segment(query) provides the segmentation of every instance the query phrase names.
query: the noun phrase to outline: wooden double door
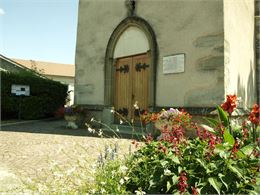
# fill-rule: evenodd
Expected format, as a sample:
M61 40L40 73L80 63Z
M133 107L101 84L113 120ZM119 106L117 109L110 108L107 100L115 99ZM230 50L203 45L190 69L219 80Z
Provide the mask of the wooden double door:
M116 111L125 117L129 120L139 118L139 113L141 113L148 109L149 92L149 88L150 58L148 53L138 55L121 58L118 58L115 65L115 107ZM139 110L134 107L136 101L139 108Z

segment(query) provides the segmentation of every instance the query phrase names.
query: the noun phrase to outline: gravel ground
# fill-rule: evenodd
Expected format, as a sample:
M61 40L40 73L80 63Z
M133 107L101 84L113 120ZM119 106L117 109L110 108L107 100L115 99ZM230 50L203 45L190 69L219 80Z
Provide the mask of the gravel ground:
M5 192L20 185L20 181L21 179L38 177L36 176L41 173L41 171L49 167L52 160L61 164L68 164L75 163L75 160L83 155L87 157L90 164L96 161L99 154L104 151L105 145L114 145L116 141L119 146L119 152L121 156L127 153L131 140L129 139L116 139L95 137L85 129L68 129L65 127L66 123L62 120L47 120L43 121L39 121L27 123L1 126L0 135L0 192Z

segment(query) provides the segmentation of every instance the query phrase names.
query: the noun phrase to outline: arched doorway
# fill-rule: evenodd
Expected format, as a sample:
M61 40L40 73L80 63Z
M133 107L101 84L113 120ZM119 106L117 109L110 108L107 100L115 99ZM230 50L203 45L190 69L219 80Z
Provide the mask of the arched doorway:
M155 104L155 76L157 60L157 45L154 32L149 24L144 19L134 16L127 18L120 23L114 31L111 36L107 46L105 64L105 106L110 107L115 105L115 108L129 119L134 117L135 113L133 106L136 100L139 103L140 111L153 108Z

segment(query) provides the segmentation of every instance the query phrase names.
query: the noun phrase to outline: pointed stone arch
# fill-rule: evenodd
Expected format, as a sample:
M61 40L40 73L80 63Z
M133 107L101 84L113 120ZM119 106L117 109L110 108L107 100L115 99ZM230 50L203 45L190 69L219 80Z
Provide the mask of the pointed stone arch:
M114 105L114 100L113 96L115 87L114 86L114 65L115 61L113 57L115 48L118 40L120 36L128 27L132 26L137 27L143 31L147 37L149 43L151 64L150 65L150 75L149 87L150 91L149 102L149 108L153 108L155 106L156 98L155 93L156 95L156 71L158 56L158 51L156 37L154 32L152 28L149 23L145 20L139 17L135 16L130 16L123 20L119 24L115 29L109 39L106 51L105 62L105 90L104 94L105 94L104 100L106 107L110 107Z

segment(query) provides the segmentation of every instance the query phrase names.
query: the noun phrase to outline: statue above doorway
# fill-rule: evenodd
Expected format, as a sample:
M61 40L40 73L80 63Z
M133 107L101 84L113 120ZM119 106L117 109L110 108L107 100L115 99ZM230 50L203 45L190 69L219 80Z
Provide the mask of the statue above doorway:
M126 0L125 3L128 10L128 16L132 16L135 15L136 1L137 0Z

